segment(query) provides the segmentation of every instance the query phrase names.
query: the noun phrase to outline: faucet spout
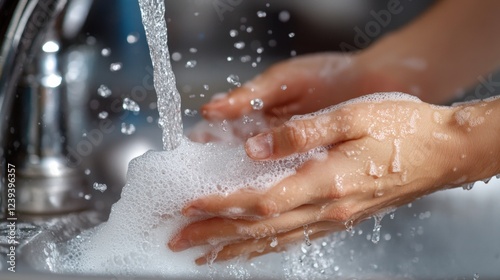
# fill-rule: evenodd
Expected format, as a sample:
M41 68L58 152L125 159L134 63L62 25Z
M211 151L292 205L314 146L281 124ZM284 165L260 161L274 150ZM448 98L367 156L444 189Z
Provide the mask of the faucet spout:
M2 161L2 179L0 183L0 189L2 193L1 213L4 218L7 214L7 188L15 188L15 208L18 213L44 214L74 211L86 208L87 202L83 197L85 190L84 173L69 165L66 148L67 136L66 109L67 103L63 77L60 73L58 57L60 33L58 27L60 20L67 8L67 0L0 0L1 25L0 30L3 40L1 44L0 69L0 154ZM11 170L15 167L15 184L7 184L7 166Z

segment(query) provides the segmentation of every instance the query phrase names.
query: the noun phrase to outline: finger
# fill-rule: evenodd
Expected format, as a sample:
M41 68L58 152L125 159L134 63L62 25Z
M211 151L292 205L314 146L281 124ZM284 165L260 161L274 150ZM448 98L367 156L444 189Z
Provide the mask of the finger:
M200 221L191 224L182 229L168 244L169 248L173 251L181 251L189 248L195 246L224 242L249 239L258 239L266 237L275 236L280 233L287 232L303 225L318 221L322 208L321 206L311 205L305 205L301 207L283 214L277 217L264 220L248 221L250 220L214 218Z
M302 153L317 147L332 145L344 141L358 139L365 135L365 128L366 124L355 122L355 118L359 116L357 106L343 106L337 109L317 115L293 119L278 127L274 128L269 131L248 139L245 144L245 149L249 157L256 160L278 159L296 153Z
M261 219L276 216L306 204L319 203L340 198L348 194L351 189L338 184L334 184L337 172L332 172L331 167L335 160L339 166L339 170L347 170L353 166L347 162L338 160L342 155L338 152L333 150L328 152L332 155L324 160L311 160L307 162L297 170L296 174L286 177L277 184L266 191L259 191L246 189L240 190L226 196L213 195L197 199L189 203L182 211L183 215L190 217L219 216L234 218ZM349 182L344 182L344 184L349 184Z
M225 261L240 256L244 256L251 258L272 252L278 252L286 250L288 245L301 241L308 242L313 239L323 236L327 232L343 230L343 227L329 222L319 222L303 227L297 228L291 231L277 235L271 238L255 239L247 240L237 243L230 244L223 247L216 255L211 252L202 257L199 258L195 261L199 266L213 261Z
M279 63L271 67L252 80L235 89L225 96L214 100L202 106L201 111L205 118L212 120L233 119L238 118L251 112L259 106L252 106L252 100L260 99L263 103L263 107L259 109L270 113L272 109L278 106L291 103L312 88L312 83L316 84L317 77L308 73L316 71L307 59L301 58L296 58ZM293 114L295 112L287 112Z

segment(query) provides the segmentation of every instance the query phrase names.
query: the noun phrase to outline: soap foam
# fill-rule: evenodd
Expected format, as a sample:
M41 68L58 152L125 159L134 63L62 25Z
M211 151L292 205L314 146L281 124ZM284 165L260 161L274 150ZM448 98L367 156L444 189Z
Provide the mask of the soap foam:
M147 275L177 277L188 277L206 276L208 266L195 266L194 261L212 248L207 245L176 253L171 252L165 244L179 229L194 220L182 216L180 210L189 202L196 198L212 194L226 195L241 188L250 187L261 190L268 188L287 176L294 174L297 167L310 158L322 154L324 150L317 150L301 155L295 155L281 160L260 162L249 159L241 146L232 146L217 144L198 144L183 138L179 147L171 151L150 151L130 162L127 177L127 184L123 189L121 198L112 208L110 216L107 222L76 237L67 244L67 254L63 254L59 259L61 272L70 272L92 274L111 274L125 276ZM234 266L229 272L222 264L217 266L217 276L234 274ZM237 212L242 210L230 209Z

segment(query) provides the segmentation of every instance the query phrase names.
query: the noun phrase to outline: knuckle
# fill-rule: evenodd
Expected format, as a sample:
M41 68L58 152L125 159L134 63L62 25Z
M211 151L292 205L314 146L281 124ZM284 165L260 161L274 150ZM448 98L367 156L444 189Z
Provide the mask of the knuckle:
M266 217L274 216L274 215L278 214L278 208L276 204L273 200L267 199L263 199L258 202L257 202L255 210L257 215L259 216Z
M341 223L345 223L350 220L353 215L352 211L347 207L341 206L333 206L326 210L323 214L323 218L326 220Z
M326 196L327 199L332 200L340 199L346 196L346 192L343 187L335 186L337 185L332 185L329 189L328 187L328 192Z
M309 143L308 142L307 132L308 128L305 121L295 121L291 122L287 122L285 125L285 137L288 143L293 150L298 151L303 151L307 149Z
M270 236L273 236L277 234L276 229L272 226L268 224L260 222L255 224L251 226L249 231L247 232L248 236L253 238L258 239Z

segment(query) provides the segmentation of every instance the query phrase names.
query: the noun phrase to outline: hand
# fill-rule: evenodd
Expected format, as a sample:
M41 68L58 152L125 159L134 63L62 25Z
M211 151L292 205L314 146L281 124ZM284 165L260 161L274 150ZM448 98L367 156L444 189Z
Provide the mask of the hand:
M405 204L417 198L438 190L445 186L456 186L471 180L477 180L480 175L471 173L477 163L472 152L472 143L467 134L479 127L472 125L482 118L490 105L471 111L460 107L437 107L415 100L381 100L385 95L379 94L366 102L343 104L332 110L328 110L305 117L295 118L268 132L249 139L245 147L248 155L257 160L270 160L321 146L329 147L327 158L308 161L291 176L264 192L242 190L224 197L215 195L198 199L188 204L182 211L185 216L207 218L188 225L177 234L167 245L174 251L180 251L193 246L208 244L216 240L224 240L216 260L226 260L241 255L252 257L274 251L286 250L286 245L304 239L304 227L311 238L333 231L345 230L379 212ZM235 207L242 209L238 215L231 215L229 210ZM205 263L207 259L203 256L195 261L199 264ZM464 161L464 155L470 156Z
M296 57L274 65L266 71L250 81L235 89L226 95L219 96L201 108L204 117L210 120L219 120L240 118L255 111L250 102L255 99L261 99L264 105L261 110L268 118L268 122L271 127L280 125L294 115L309 113L369 93L387 91L398 91L409 92L408 89L387 74L395 72L367 66L374 64L370 52L355 55L336 53L325 53Z

